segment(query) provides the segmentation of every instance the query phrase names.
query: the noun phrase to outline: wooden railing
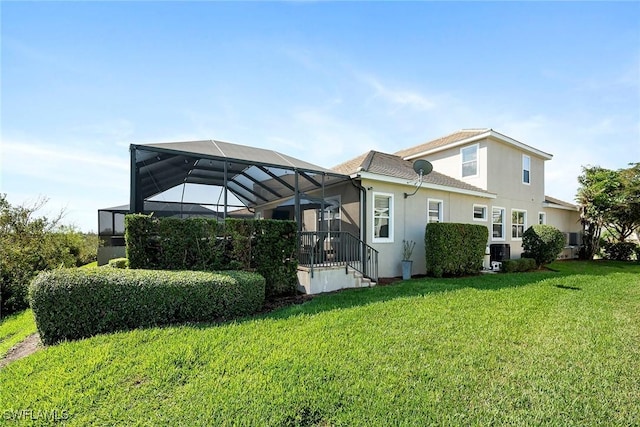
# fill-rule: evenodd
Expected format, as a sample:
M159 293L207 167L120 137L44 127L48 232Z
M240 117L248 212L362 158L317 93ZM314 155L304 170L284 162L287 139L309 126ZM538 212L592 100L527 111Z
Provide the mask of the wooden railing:
M310 268L312 278L315 268L320 267L345 266L345 274L351 268L374 282L378 282L378 251L355 236L347 232L330 232L308 231L299 233L299 240L298 259L299 265Z

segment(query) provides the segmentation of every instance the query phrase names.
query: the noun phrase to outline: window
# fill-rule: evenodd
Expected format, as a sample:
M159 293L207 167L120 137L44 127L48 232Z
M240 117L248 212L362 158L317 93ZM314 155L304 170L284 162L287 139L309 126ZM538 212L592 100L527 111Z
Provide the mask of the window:
M500 207L493 207L492 212L492 240L505 240L504 231L504 225L505 209Z
M544 212L539 212L538 220L538 224L546 224L546 213Z
M476 221L486 221L487 219L487 206L483 205L473 205L473 219Z
M512 210L512 239L521 239L526 228L526 211L518 210Z
M374 201L373 206L373 241L384 242L393 242L393 195L389 194L374 193L373 196Z
M427 221L428 223L437 222L443 222L443 201L434 199L428 199L427 203L428 207L428 216Z
M478 164L477 160L478 152L478 145L476 144L471 146L462 148L461 150L462 166L462 177L469 177L478 175Z
M530 184L530 171L531 161L529 156L523 154L522 159L522 182L525 184Z

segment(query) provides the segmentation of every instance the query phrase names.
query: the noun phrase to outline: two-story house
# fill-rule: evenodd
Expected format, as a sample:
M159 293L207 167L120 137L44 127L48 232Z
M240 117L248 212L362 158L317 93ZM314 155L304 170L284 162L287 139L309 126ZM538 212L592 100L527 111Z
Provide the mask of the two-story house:
M547 224L555 226L570 236L573 244L581 229L577 207L573 205L545 195L544 174L545 162L552 159L552 155L520 142L490 129L462 130L435 140L391 154L370 152L335 167L336 171L347 174L363 188L362 207L363 238L380 252L380 277L399 276L400 270L399 259L404 239L418 242L413 258L415 275L426 272L424 257L424 227L427 222L449 222L472 223L486 225L490 231L488 245L506 246L511 258L519 258L522 251L522 234L531 224ZM433 166L433 172L423 177L423 183L419 185L417 175L412 166L417 159L427 159ZM574 255L569 252L563 255L567 257Z
M553 225L568 235L564 258L576 255L580 228L577 206L545 195L544 175L545 162L552 159L552 155L490 129L472 129L459 131L441 138L394 153L370 151L328 170L274 151L213 140L136 145L131 145L131 203L123 208L100 210L100 235L122 245L122 228L117 226L127 212L153 212L160 216L207 216L220 219L246 214L257 218L294 220L298 223L301 272L299 278L306 291L313 293L364 285L379 278L400 276L403 241L417 242L412 258L414 275L426 273L424 237L427 222L448 222L481 224L489 229L488 247L500 249L511 258L518 258L522 252L522 235L530 225L542 223ZM187 186L218 187L219 191L213 199L209 195L204 202L185 204L183 200ZM343 272L353 270L364 277L364 283L357 278L350 284L334 275L334 268ZM420 178L413 166L426 160L434 169ZM161 196L179 189L180 199L171 201ZM307 273L317 283L304 283Z

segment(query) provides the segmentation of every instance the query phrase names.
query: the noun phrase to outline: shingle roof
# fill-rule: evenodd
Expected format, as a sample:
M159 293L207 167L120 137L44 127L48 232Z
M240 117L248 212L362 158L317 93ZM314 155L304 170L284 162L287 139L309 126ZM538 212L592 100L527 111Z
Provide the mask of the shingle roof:
M434 140L427 142L423 144L399 151L394 154L404 158L427 151L444 146L473 137L489 132L492 129L486 128L480 129L464 129Z
M396 155L374 151L370 151L332 168L336 172L349 175L362 171L395 178L405 179L411 181L416 179L416 173L413 168L413 162L405 160ZM429 174L424 176L423 181L425 183L454 188L464 190L492 194L479 188L435 171L433 171Z
M578 208L578 206L574 204L549 196L545 195L545 202L550 203L569 208L576 209Z

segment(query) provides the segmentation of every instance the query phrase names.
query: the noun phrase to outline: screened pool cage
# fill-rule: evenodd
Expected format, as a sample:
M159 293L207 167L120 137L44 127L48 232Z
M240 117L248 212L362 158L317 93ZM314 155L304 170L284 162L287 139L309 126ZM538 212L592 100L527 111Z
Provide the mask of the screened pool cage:
M124 255L124 216L129 213L143 213L163 217L191 218L196 217L223 219L230 217L245 218L263 217L263 212L269 211L269 218L297 220L300 228L302 212L306 209L320 209L324 204L324 189L348 181L349 177L295 158L270 150L212 140L131 145L130 204L98 210L98 227L102 245L99 263L104 263L111 258Z

